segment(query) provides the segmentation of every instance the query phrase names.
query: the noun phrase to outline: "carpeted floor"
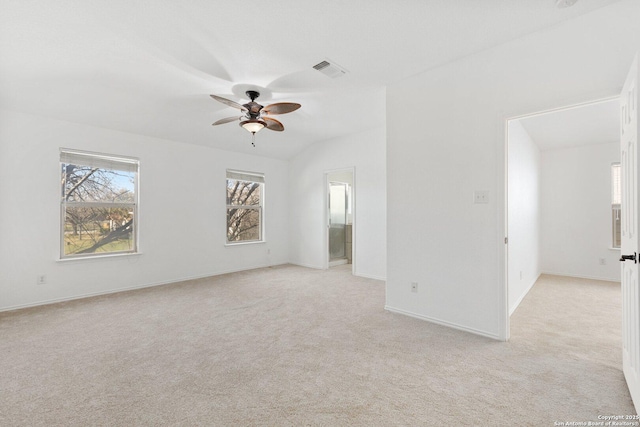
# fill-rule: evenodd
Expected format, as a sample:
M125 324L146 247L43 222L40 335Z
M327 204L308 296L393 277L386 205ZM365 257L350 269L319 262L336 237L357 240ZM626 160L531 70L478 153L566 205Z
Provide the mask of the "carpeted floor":
M556 423L598 421L598 415L635 414L621 371L620 286L616 283L542 276L512 318L512 340L503 343L384 311L384 282L350 276L348 265L321 271L292 266L281 266L0 314L0 426L174 425L255 426L461 426L552 426Z

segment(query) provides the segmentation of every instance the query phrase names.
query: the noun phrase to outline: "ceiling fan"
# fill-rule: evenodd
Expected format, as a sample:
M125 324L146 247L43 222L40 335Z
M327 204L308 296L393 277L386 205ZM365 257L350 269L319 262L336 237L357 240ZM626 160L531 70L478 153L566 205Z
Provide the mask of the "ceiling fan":
M226 105L239 109L244 115L239 117L235 116L224 118L217 121L211 125L215 126L239 120L239 125L251 133L255 139L255 133L264 128L275 131L283 131L285 126L279 121L268 116L290 113L298 109L302 106L297 103L281 102L263 106L254 101L261 95L258 91L253 90L249 90L245 92L247 96L251 101L245 104L240 104L234 101L215 95L209 95L214 99Z

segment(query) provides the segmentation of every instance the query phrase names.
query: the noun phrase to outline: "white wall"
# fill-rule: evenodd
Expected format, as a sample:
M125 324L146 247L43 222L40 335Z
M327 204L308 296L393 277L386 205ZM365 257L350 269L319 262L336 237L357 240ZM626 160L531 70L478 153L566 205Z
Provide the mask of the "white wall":
M623 0L575 19L390 85L387 90L387 235L388 255L386 304L388 309L499 339L508 338L508 304L505 286L504 204L505 200L505 119L512 117L613 95L619 92L634 55L640 47L640 1ZM489 204L473 204L473 190L489 190ZM418 293L411 293L412 281L419 282Z
M611 164L620 161L620 149L619 142L605 144L584 146L564 149L546 150L542 152L542 240L541 244L542 262L542 269L544 273L609 280L620 281L620 250L611 250ZM607 265L600 265L600 259L604 259Z
M386 276L386 205L385 131L384 126L370 131L313 145L290 161L290 204L291 208L290 251L290 259L292 263L313 268L324 268L327 255L326 228L325 215L326 207L325 172L337 169L355 168L354 181L355 196L354 241L354 271L356 275L384 280Z
M540 275L540 150L518 120L510 120L508 126L508 235L509 239L508 250L508 280L509 312L512 314Z
M2 241L0 248L0 310L148 285L284 263L288 261L289 227L287 162L146 137L0 110L0 234ZM59 261L60 195L59 147L136 157L140 159L140 255L111 258ZM225 246L225 181L227 168L264 172L266 181L266 243L237 246ZM47 284L36 286L36 276L46 274Z

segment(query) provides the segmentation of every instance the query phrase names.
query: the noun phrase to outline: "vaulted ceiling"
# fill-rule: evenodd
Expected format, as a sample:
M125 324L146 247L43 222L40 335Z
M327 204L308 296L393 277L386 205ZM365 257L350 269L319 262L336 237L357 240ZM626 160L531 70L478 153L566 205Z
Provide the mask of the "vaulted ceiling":
M291 157L309 145L382 125L385 119L384 86L418 73L595 10L618 0L580 0L571 8L557 8L554 0L398 0L306 1L138 0L0 0L0 108L183 142L284 159ZM251 146L249 134L234 123L211 127L212 122L239 112L208 97L213 93L245 103L244 91L251 87L263 92L258 101L264 104L286 100L303 104L301 110L279 117L287 130L281 133L264 130L256 135L256 148ZM343 66L349 73L333 80L311 67L327 59Z

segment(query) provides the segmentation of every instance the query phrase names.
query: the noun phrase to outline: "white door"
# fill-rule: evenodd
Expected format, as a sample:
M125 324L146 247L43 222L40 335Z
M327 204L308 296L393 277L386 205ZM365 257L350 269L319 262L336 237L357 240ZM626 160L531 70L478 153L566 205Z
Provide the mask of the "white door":
M638 151L637 147L638 127L638 116L637 112L638 98L638 59L637 55L625 82L621 95L621 164L622 194L621 207L622 211L621 222L621 268L623 315L623 370L636 410L640 409L640 292L638 286L639 269L638 258L639 232L638 213L638 188L637 181Z

